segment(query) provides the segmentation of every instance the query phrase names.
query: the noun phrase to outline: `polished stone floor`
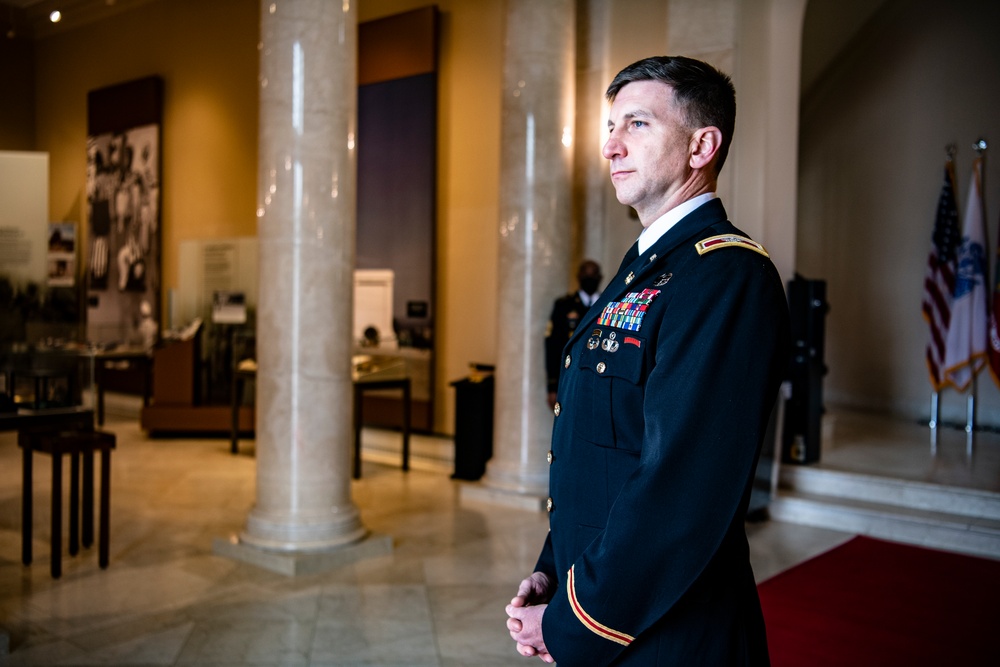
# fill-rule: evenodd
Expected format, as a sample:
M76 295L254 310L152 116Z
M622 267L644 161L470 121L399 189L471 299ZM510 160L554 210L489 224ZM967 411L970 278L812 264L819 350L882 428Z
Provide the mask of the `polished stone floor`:
M936 441L932 449L931 432L926 423L887 418L878 414L850 411L832 411L825 418L822 456L817 468L875 475L890 475L897 479L996 492L1000 492L1000 433L994 429L974 431L971 440L961 424L938 428Z
M504 609L519 581L531 568L547 529L545 514L459 501L460 482L449 478L449 439L416 437L413 471L401 473L394 450L400 435L390 431L366 430L363 479L352 483L353 497L369 530L393 537L393 554L355 563L327 573L290 578L212 554L212 541L240 530L254 501L253 441L244 442L239 455L231 455L225 439L147 439L128 409L110 415L106 427L119 436L113 460L111 561L108 570L98 569L96 548L65 559L62 579L51 580L48 569L48 461L35 467L35 563L27 568L20 563L20 455L13 434L0 433L0 635L7 633L10 654L0 653L0 665L482 665L523 665L504 629ZM748 525L755 571L760 581L849 539L851 534L772 521ZM883 428L863 421L837 423L843 433ZM906 436L893 447L918 451L925 443ZM841 438L834 458L850 459L850 444ZM878 449L865 456L885 457ZM997 478L997 468L982 474Z

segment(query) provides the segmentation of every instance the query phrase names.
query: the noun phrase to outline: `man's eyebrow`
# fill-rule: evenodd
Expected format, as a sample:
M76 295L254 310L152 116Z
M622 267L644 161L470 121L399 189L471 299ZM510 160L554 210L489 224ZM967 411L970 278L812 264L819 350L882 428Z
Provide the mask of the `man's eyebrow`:
M623 114L622 120L626 122L636 118L645 119L653 118L653 114L646 110L642 109L638 109L636 110L630 111ZM615 125L614 120L608 119L608 127L612 129Z

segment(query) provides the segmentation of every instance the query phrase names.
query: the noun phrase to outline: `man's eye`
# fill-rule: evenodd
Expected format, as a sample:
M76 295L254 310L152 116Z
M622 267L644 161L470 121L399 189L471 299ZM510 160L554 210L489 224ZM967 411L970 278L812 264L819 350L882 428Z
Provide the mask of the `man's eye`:
M640 128L645 126L647 124L643 121L639 120L636 120L632 122L632 126L636 128Z

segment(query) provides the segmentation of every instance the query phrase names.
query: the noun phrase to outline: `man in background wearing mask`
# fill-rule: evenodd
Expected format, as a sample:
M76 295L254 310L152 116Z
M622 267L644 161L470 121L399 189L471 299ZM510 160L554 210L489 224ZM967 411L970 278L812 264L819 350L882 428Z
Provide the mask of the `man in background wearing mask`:
M599 264L592 260L584 260L579 267L577 277L579 287L578 291L560 297L555 301L546 331L545 348L545 358L547 381L547 397L549 408L553 408L556 401L559 374L562 363L562 350L566 343L572 336L578 324L591 305L597 301L600 295L599 289L602 278L601 270Z

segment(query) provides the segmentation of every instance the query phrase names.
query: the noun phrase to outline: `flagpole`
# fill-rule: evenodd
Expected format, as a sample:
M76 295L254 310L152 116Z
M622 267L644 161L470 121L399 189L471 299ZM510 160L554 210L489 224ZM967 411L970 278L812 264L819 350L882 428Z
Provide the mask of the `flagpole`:
M967 456L971 457L973 452L974 436L975 408L976 388L977 386L976 377L974 374L971 383L969 395L967 398L967 422L966 426L967 440Z
M967 457L971 459L974 447L975 409L975 402L977 386L977 375L973 367L971 384L967 407L967 423L966 427L967 437ZM972 145L980 162L979 180L980 188L984 189L983 183L985 167L983 163L983 157L987 147L987 142L981 137ZM982 191L979 205L983 207L983 213L985 214L985 207ZM989 275L988 264L984 269L984 277ZM989 302L987 298L987 314L989 311ZM988 263L988 259L984 254L984 261ZM985 215L983 221L985 225Z
M931 453L933 457L937 455L938 434L937 428L939 417L939 391L933 391L931 397L931 415L929 423L930 431L930 437Z

